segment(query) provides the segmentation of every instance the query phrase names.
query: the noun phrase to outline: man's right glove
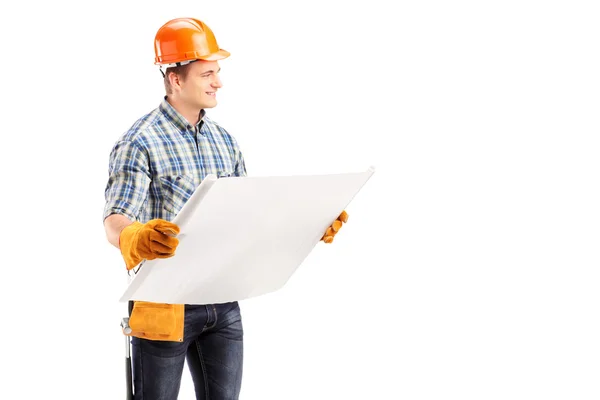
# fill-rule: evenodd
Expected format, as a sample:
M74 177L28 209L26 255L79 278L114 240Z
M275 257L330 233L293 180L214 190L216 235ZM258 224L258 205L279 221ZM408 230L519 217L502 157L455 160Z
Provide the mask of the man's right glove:
M119 239L119 246L128 271L136 266L144 259L168 258L175 254L175 250L179 243L179 240L173 236L179 234L180 230L176 224L160 219L153 219L144 224L136 221L126 227L121 231Z
M321 239L324 243L332 243L334 237L339 231L344 223L348 222L348 213L344 210L332 224L329 226Z

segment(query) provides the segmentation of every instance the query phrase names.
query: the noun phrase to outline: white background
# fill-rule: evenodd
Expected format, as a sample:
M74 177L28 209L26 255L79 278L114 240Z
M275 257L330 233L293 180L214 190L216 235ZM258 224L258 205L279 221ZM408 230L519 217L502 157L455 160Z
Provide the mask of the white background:
M2 92L2 215L2 379L0 398L124 399L124 340L118 324L127 307L118 301L126 282L122 258L105 240L102 219L109 150L117 137L142 115L157 106L164 94L160 74L154 65L153 40L157 29L170 18L189 15L206 21L231 57L221 62L224 87L219 93L219 105L208 114L237 138L244 152L249 176L363 171L374 164L376 173L348 207L350 219L332 245L319 245L282 290L241 303L246 336L242 400L345 399L600 399L600 349L598 244L600 240L598 131L600 98L599 13L592 1L307 1L295 2L255 1L224 2L186 1L22 2L3 5L0 13ZM192 399L193 388L186 370L180 398Z

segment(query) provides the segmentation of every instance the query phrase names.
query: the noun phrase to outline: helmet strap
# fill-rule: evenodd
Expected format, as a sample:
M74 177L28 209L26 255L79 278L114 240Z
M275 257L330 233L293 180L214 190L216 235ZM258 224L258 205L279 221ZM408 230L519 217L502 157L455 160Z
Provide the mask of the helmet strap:
M177 63L159 65L159 69L164 79L165 75L165 73L162 69L162 67L166 67L167 69L173 67L177 67L193 63L194 62L198 61L198 59L193 59L195 60L191 60L180 62L175 62Z

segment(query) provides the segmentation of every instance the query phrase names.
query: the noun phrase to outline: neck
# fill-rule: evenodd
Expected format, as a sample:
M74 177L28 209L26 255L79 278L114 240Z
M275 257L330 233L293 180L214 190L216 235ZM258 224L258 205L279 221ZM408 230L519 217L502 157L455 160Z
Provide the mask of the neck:
M167 95L167 100L171 106L185 118L187 122L194 126L199 122L200 117L201 109L197 109L192 107L187 106L182 102Z

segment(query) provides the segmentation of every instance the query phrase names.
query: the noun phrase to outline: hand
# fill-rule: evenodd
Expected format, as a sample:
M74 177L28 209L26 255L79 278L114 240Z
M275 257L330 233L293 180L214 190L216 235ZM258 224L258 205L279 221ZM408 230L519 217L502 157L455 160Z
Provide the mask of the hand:
M132 269L144 259L166 258L171 257L175 254L175 250L180 241L173 236L178 234L180 230L177 225L162 219L153 219L144 224L136 221L124 228L121 232L119 238L119 246L123 257L125 261L127 270Z
M323 241L326 243L332 243L334 237L338 232L341 228L343 223L346 223L348 219L348 215L346 211L342 211L339 217L332 223L330 227L328 227L325 233L321 239Z

